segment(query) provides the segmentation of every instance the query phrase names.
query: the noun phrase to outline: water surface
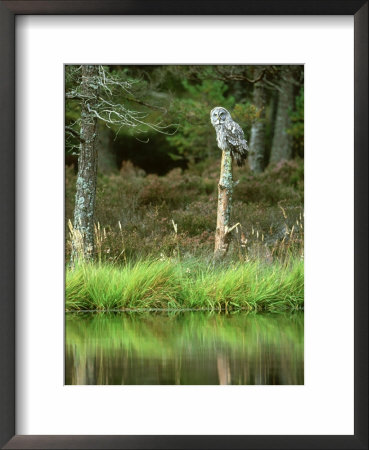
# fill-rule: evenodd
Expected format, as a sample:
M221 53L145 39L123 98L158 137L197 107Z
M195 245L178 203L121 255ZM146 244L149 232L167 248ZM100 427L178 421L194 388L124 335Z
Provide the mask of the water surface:
M66 314L66 342L65 383L77 385L123 385L127 384L148 385L172 384L197 385L232 384L240 385L267 384L304 384L304 313L284 314L253 314L242 312L231 314L190 311L170 312L71 313Z

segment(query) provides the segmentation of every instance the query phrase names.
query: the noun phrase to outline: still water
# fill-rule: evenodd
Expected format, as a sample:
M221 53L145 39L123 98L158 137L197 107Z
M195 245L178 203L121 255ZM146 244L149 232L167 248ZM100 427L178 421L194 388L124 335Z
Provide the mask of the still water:
M253 314L242 312L226 314L192 311L183 312L109 313L67 313L66 318L66 346L65 379L66 384L82 385L86 384L111 385L162 385L166 384L199 385L231 384L240 385L257 385L304 384L304 313L284 314Z

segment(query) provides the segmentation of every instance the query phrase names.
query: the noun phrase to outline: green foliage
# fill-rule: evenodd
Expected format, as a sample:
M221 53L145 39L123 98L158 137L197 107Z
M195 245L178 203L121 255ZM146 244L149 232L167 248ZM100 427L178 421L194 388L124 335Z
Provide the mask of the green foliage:
M66 269L66 310L98 310L156 308L229 310L240 309L259 311L279 311L302 308L304 296L304 274L303 261L293 260L286 264L267 265L256 262L245 264L240 263L220 266L209 265L196 260L180 263L168 260L145 260L119 267L106 264L95 265L91 264L80 265L73 269Z
M210 110L217 106L223 106L229 110L233 117L242 127L246 136L246 141L250 142L251 124L256 120L260 120L260 113L253 104L253 81L262 71L264 75L262 81L266 86L265 124L266 128L266 159L267 161L273 135L275 118L271 101L277 90L286 66L104 66L105 75L116 83L107 85L110 91L102 89L104 99L108 94L109 102L115 105L113 109L129 111L136 114L141 123L133 120L133 126L117 123L106 124L111 131L109 149L117 158L118 170L122 160L129 159L150 173L164 173L172 169L176 164L182 168L189 164L198 163L212 157L219 157L215 133L209 118ZM73 128L74 133L66 132L66 152L77 155L79 143L77 137L79 131L80 99L67 96L65 121L67 126ZM291 105L292 126L289 132L293 136L294 154L303 157L303 87L296 99L296 109ZM66 66L66 92L77 94L80 83L80 66ZM294 74L295 83L303 84L303 75L302 66L287 66ZM114 112L111 118L118 119ZM168 167L158 168L160 164ZM153 165L153 159L159 160ZM162 135L159 130L166 132ZM146 146L141 144L147 142Z
M182 84L185 91L181 96L175 99L172 105L172 114L176 114L176 122L179 124L177 132L172 136L167 136L167 141L175 150L171 155L174 159L185 158L191 162L200 160L215 155L219 153L216 142L216 138L214 130L210 122L210 110L217 106L222 106L229 110L233 116L234 120L238 121L243 129L249 129L251 123L256 113L255 108L249 103L236 103L235 97L229 93L229 87L225 82L217 80L203 80L198 84L191 83L187 80L183 80Z

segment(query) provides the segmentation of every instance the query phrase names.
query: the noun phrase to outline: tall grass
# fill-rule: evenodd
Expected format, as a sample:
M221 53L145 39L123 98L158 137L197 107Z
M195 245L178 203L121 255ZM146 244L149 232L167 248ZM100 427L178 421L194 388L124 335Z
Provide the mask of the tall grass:
M241 309L260 311L279 311L303 308L304 288L303 261L297 259L284 263L275 262L270 265L261 262L235 263L228 265L214 265L195 260L181 262L172 258L162 260L143 260L122 266L104 263L98 264L81 264L72 269L66 268L66 310L108 310L131 309L186 309L232 310Z

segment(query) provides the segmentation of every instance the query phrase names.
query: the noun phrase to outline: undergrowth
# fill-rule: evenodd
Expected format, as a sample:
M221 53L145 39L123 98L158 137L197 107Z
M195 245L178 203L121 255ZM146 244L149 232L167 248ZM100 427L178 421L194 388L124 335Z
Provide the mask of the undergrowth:
M181 256L209 260L213 257L218 193L217 186L219 175L219 159L202 165L198 164L185 171L174 169L164 176L148 175L128 162L124 163L120 172L98 176L95 218L96 224L94 258L99 261L123 264L141 259L178 256L178 250ZM294 160L278 163L259 175L252 174L248 168L234 168L234 179L240 181L235 189L231 221L232 225L239 224L233 231L228 260L246 261L259 259L269 262L303 256L304 223L303 210L303 160ZM66 167L66 261L70 259L71 245L69 221L73 222L73 213L75 197L76 175L74 167ZM177 225L175 232L173 222Z

